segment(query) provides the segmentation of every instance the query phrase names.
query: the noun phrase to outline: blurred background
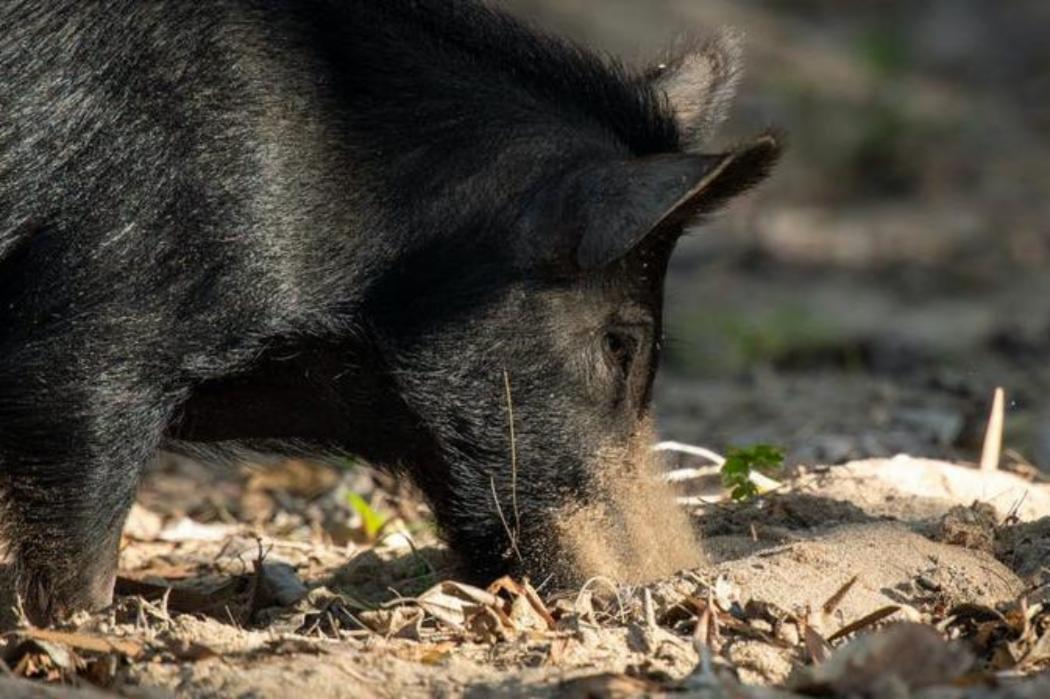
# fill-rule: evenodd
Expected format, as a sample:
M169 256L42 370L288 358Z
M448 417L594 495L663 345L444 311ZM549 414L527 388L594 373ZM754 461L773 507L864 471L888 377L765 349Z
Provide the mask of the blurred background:
M1007 389L1006 459L1050 470L1050 71L1050 3L1040 0L1000 3L971 0L502 0L511 12L632 62L647 62L677 35L731 26L745 33L747 70L733 114L712 151L775 124L789 133L789 153L771 181L682 242L674 260L668 291L670 350L655 400L664 436L716 448L766 442L787 448L790 462L827 463L900 452L976 460L994 387Z

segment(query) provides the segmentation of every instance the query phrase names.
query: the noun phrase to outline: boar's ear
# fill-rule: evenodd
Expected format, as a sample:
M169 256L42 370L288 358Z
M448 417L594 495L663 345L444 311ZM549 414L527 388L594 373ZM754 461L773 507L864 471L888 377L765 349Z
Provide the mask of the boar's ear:
M726 118L742 72L741 37L730 30L724 30L704 42L690 41L677 54L649 71L648 76L654 88L665 95L674 114L684 150L694 152L713 135L714 131Z
M780 145L774 135L764 135L746 146L730 153L714 155L672 154L619 162L583 173L577 181L574 191L574 222L582 232L575 255L578 267L584 270L599 268L623 257L648 237L679 234L682 226L695 216L710 212L764 178L779 155Z

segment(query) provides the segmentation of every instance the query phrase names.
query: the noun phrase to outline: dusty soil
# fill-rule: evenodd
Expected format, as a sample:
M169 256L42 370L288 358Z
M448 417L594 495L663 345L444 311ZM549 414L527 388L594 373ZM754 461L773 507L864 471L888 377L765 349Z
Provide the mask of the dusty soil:
M0 686L2 695L93 696L105 691L127 696L225 697L350 696L627 696L664 693L741 697L846 696L858 688L871 697L1033 697L1049 688L1037 676L1050 662L1050 614L1043 610L1046 568L1050 563L1050 487L1000 470L989 474L943 462L896 457L831 467L794 469L778 491L745 504L727 502L700 472L682 498L704 493L702 506L690 508L711 564L643 585L626 585L602 576L575 590L534 589L524 581L502 580L486 591L457 583L455 561L434 538L420 505L361 467L345 472L303 463L279 464L226 474L172 459L150 476L125 534L117 602L112 609L48 631L24 627L5 636L3 656L10 671ZM348 492L364 493L386 525L372 541L364 517L349 504Z

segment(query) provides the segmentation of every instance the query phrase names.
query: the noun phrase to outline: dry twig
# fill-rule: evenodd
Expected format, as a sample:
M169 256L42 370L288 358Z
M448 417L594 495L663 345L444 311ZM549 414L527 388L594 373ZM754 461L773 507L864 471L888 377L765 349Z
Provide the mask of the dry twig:
M1000 387L995 390L992 407L987 426L979 468L983 471L996 471L999 466L1002 447L1002 438L1004 422L1004 390Z

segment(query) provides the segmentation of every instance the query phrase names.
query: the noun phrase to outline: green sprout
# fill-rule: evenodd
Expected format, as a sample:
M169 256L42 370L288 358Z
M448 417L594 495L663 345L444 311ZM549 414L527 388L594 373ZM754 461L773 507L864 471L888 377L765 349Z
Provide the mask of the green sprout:
M756 472L766 475L773 474L782 468L785 454L783 449L765 444L760 444L745 448L730 448L721 469L722 484L731 491L731 498L735 501L745 501L758 495L760 491L758 485L752 481L752 473Z
M361 517L363 529L367 540L370 542L375 541L386 522L388 519L379 513L360 495L351 491L347 496L348 503L355 512Z

